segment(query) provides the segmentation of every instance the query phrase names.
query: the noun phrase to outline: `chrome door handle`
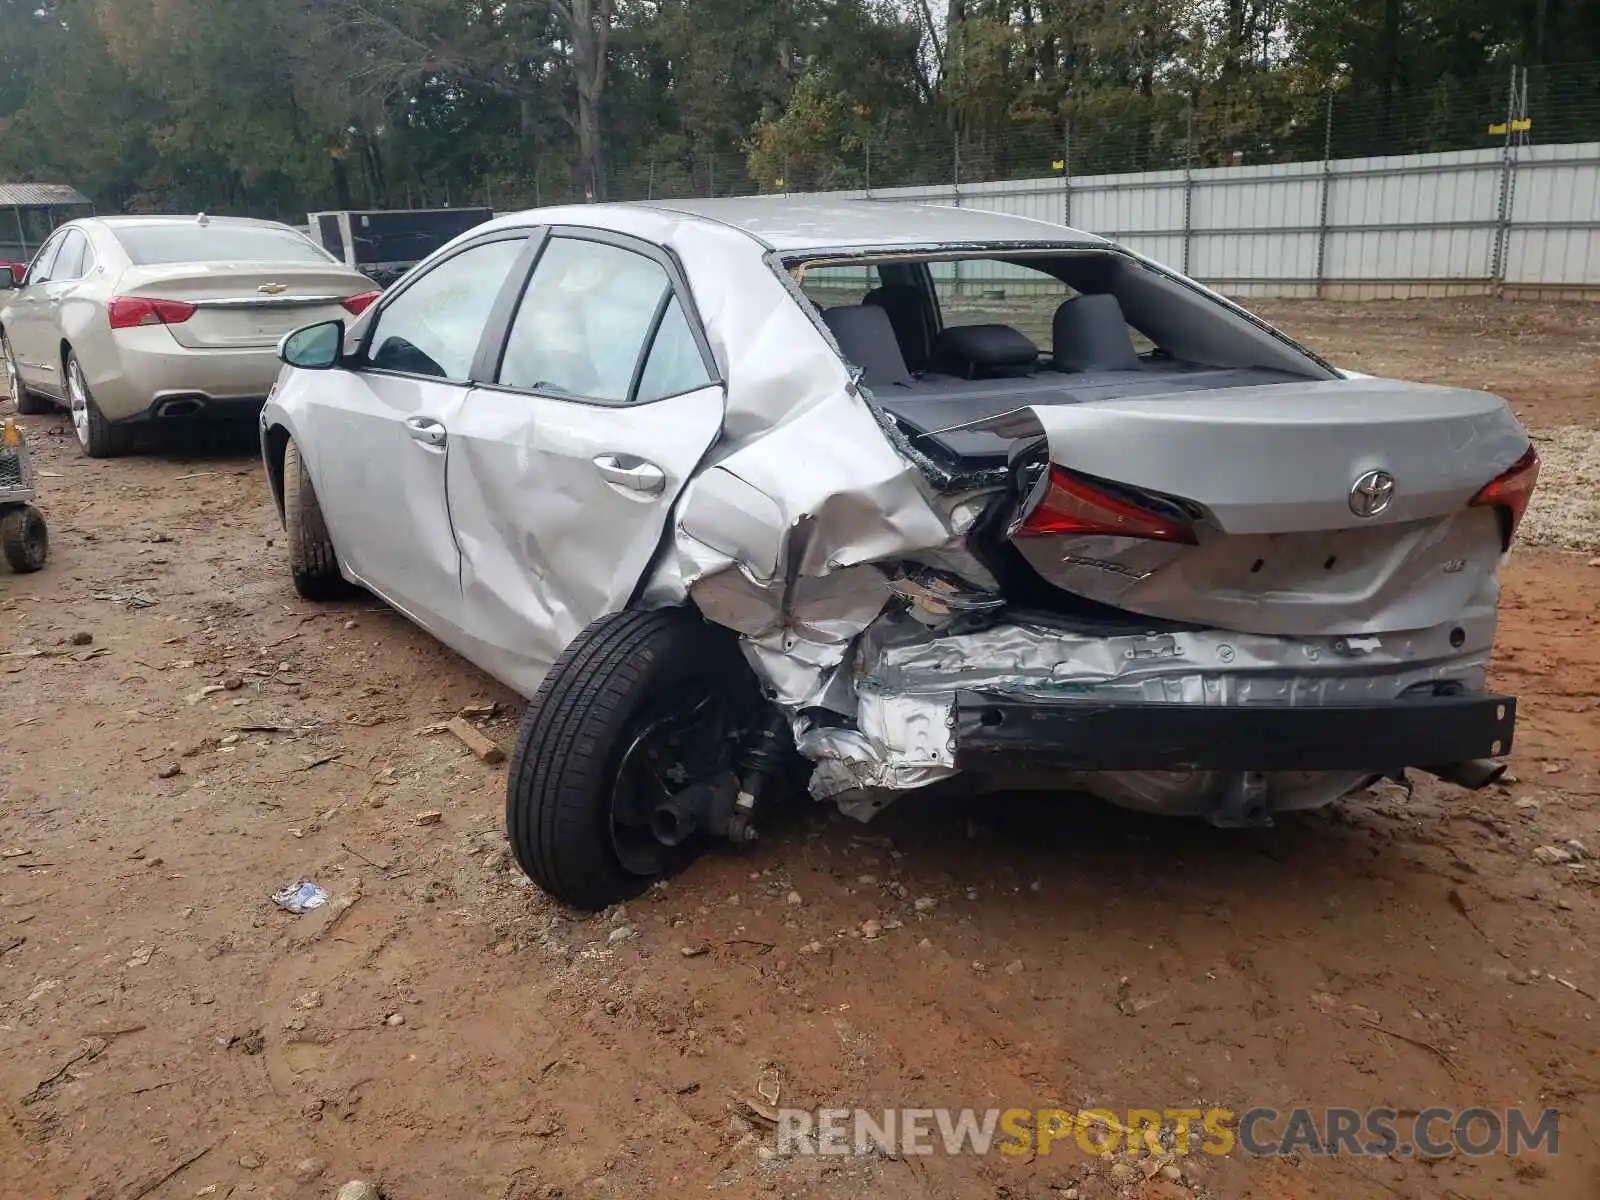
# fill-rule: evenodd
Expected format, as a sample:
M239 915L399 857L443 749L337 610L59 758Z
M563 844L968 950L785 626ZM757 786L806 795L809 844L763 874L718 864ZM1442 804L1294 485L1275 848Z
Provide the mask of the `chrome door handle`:
M414 440L434 448L444 447L447 440L447 431L441 423L431 418L419 417L407 418L405 423L409 436Z
M665 473L656 465L639 458L614 454L603 454L593 460L601 476L609 483L646 495L659 495L664 489L666 478Z

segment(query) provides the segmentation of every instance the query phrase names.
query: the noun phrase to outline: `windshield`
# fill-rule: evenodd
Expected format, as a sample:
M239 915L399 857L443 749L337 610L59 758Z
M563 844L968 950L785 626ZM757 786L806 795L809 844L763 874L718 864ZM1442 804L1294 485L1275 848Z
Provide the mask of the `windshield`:
M113 232L133 263L138 266L183 263L223 263L227 262L325 264L334 260L307 239L287 229L281 230L263 227L185 224L173 224L118 227Z

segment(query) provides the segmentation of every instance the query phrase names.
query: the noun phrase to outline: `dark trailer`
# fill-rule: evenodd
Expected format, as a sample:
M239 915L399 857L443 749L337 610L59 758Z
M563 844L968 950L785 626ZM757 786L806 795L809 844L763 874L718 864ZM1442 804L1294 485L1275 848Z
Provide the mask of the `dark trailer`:
M96 206L86 197L67 185L40 183L0 183L0 265L15 264L19 275L54 230L68 221L93 214Z
M309 214L311 238L350 267L365 274L381 286L388 287L410 267L458 235L493 218L494 213L488 208L334 211Z

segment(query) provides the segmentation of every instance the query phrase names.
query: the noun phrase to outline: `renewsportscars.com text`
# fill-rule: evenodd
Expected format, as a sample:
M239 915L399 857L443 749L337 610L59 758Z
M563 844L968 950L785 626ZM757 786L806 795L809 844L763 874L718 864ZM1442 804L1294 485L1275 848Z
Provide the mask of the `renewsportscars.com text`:
M776 1150L781 1155L928 1155L1045 1154L1071 1146L1090 1154L1138 1153L1273 1156L1472 1156L1559 1152L1559 1112L1555 1109L1432 1108L1405 1113L1393 1108L1277 1108L1262 1106L1240 1110L1184 1108L1074 1111L1056 1108L964 1109L777 1109Z

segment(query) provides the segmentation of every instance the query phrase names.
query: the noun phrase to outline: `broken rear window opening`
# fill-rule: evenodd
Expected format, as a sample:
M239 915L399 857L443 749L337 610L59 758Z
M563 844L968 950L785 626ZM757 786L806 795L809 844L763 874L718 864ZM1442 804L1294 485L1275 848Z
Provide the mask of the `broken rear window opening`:
M1122 251L1063 247L1052 249L814 255L786 259L785 266L848 362L861 371L861 382L914 445L944 468L959 473L1004 465L1008 440L970 427L1027 405L1055 405L1339 378L1328 364L1248 314Z

